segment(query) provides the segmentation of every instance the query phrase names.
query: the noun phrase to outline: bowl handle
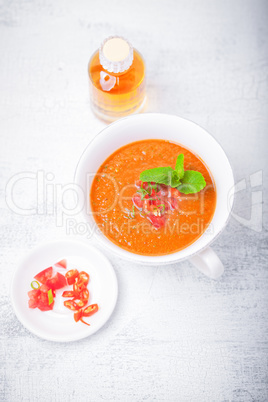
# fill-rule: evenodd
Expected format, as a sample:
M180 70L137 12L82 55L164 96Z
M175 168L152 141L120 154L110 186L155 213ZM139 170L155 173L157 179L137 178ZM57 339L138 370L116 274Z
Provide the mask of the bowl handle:
M200 271L207 276L213 279L217 279L218 278L222 275L224 271L224 267L221 261L217 255L213 250L213 249L209 247L204 250L190 258L190 262Z

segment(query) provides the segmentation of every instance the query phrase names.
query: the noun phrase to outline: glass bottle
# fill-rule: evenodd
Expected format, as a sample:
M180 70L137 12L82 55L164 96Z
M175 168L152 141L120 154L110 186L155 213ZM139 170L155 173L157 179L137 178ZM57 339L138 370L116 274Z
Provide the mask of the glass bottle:
M113 121L127 115L140 112L145 104L146 100L145 87L145 63L140 53L135 49L131 45L125 38L114 36L106 39L92 56L89 62L88 70L90 81L91 106L96 115L100 118L107 121Z

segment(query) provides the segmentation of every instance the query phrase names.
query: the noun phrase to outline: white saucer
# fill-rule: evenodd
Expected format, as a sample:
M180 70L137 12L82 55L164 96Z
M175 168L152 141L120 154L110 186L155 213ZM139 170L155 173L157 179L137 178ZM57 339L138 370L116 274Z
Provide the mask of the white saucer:
M34 249L20 264L15 271L11 285L11 301L17 317L28 330L41 338L52 341L63 342L73 341L84 338L94 333L102 327L107 321L111 315L115 307L118 293L118 286L116 276L113 267L107 258L97 249L89 245L74 241L64 240L44 244ZM55 270L63 274L70 269L76 268L80 271L86 271L90 276L88 287L90 295L89 304L97 303L99 307L99 311L94 315L84 320L91 324L88 326L80 322L74 322L73 313L62 305L64 300L61 296L63 290L72 289L69 286L56 292L55 304L52 311L43 312L38 309L30 309L28 306L28 297L27 292L32 290L31 285L35 275L44 269L54 264L63 258L67 258L67 269L59 268Z

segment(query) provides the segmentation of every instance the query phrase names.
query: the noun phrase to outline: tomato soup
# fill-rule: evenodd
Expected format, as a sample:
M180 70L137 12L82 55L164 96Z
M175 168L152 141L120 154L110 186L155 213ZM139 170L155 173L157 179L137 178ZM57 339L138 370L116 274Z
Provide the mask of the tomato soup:
M191 244L201 236L211 221L216 207L216 187L212 176L205 164L197 155L180 145L166 140L144 140L131 143L119 149L109 156L100 167L93 180L90 196L91 207L96 224L108 239L120 247L133 253L151 256L163 255L173 253L183 249ZM154 226L146 213L133 201L137 192L137 185L141 172L147 169L169 166L174 169L178 154L184 154L184 169L198 171L203 175L206 185L204 189L197 193L191 194L180 194L176 189L170 189L177 192L176 207L172 207L172 203L159 204L166 210L162 214L163 224ZM168 186L159 186L156 191L160 194L164 187L169 188ZM151 216L156 219L161 219L153 215ZM167 198L170 192L166 191ZM169 209L165 205L171 205Z

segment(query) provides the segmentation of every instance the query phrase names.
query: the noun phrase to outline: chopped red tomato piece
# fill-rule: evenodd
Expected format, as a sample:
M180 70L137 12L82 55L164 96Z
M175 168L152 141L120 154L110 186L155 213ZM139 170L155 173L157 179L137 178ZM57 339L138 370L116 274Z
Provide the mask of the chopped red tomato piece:
M34 308L38 307L38 305L40 297L40 289L36 289L28 292L29 299L28 302L29 308Z
M49 300L48 295L49 287L45 285L40 285L42 286L38 289L33 290L28 292L29 299L28 304L30 308L38 308L42 311L52 310L53 309L54 301L49 305Z
M83 316L88 317L94 314L98 311L98 304L93 304L87 307L83 310Z
M28 292L28 295L30 299L35 299L39 297L40 293L40 287L39 289L35 289Z
M168 186L162 185L160 186L160 190L155 194L159 197L163 197L168 196L169 190Z
M178 209L178 200L181 194L177 189L163 184L160 185L153 182L148 183L146 182L143 183L139 180L135 182L136 187L145 189L146 191L141 194L138 192L133 195L132 201L135 207L144 213L155 228L159 229L164 226L166 221L168 217L167 215L168 211L170 211Z
M134 195L132 199L133 203L137 208L141 210L143 206L143 200L141 199L141 195L137 193L135 194Z
M40 300L37 307L38 307L39 310L43 311L47 311L52 310L54 305L54 300L49 306L48 302L44 302L41 300Z
M143 189L147 190L148 188L148 183L147 182L143 182L141 186Z
M40 288L40 299L43 303L48 304L48 292L50 289L48 286L44 285L43 284Z
M173 197L177 198L181 196L181 193L175 188L171 188L170 193L171 191L171 197Z
M50 289L54 290L59 289L67 285L65 277L61 274L57 272L55 276L47 281L46 284L49 288Z
M178 202L177 198L173 197L169 198L169 203L172 209L178 209Z
M45 293L47 293L49 289L52 289L50 287L45 284L44 284L42 285L41 285L40 289L39 287L40 292Z
M29 308L33 308L33 309L37 307L38 307L39 301L38 299L31 298L28 300L28 304Z
M163 216L156 216L152 214L153 215L148 215L147 217L152 224L156 229L159 229L165 225L165 218L164 214Z
M37 274L34 278L39 282L43 284L44 284L48 281L47 280L51 278L53 273L53 269L54 268L50 267L42 271Z
M55 266L62 268L65 268L66 270L67 265L67 261L66 259L62 259L62 260L56 263Z
M79 273L77 269L72 269L74 270L68 270L70 271L66 272L65 276L67 280L67 283L70 285L74 284L75 282L76 277L80 274Z
M29 307L33 308L38 307L41 311L45 311L52 310L54 305L54 300L50 305L49 303L48 292L50 288L47 286L43 284L39 289L32 291L28 292L28 294L30 298L29 302Z

